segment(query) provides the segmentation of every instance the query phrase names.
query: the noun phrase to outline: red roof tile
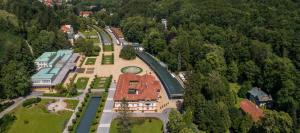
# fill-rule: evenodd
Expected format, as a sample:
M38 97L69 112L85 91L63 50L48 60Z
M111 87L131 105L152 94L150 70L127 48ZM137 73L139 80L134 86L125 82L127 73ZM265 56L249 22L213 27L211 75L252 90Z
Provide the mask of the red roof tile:
M61 31L65 33L69 32L71 28L71 25L62 25L61 27Z
M257 121L264 115L262 110L253 103L246 99L244 99L244 100L240 102L240 106L243 111L250 115L253 120L256 121Z
M148 74L142 75L143 76L127 73L125 74L121 74L119 77L117 84L116 91L114 96L114 100L120 101L121 100L124 98L127 100L134 101L139 101L152 100L156 100L158 99L160 88L161 90L160 82L156 80L154 76ZM138 93L134 94L130 94L128 93L129 89L136 89ZM133 84L129 83L132 81L134 81L137 83Z
M94 13L91 11L81 11L80 14L80 16L86 16L84 15L89 16Z

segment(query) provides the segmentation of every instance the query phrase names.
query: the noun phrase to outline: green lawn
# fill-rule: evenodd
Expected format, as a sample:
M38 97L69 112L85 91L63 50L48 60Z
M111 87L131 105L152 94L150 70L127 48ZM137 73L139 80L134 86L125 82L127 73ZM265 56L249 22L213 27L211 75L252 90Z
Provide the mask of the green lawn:
M78 104L78 100L65 100L63 101L67 103L67 108L70 109L75 109L76 108Z
M114 51L113 45L103 45L103 51L106 52Z
M160 120L153 118L133 118L130 120L132 124L130 127L131 131L131 133L160 133L164 132L162 130L163 124ZM110 130L110 133L118 133L117 124L118 119L114 119L116 120L113 120ZM149 120L151 119L151 123Z
M77 89L85 89L88 83L89 78L85 77L80 77L79 79L78 77L76 84L75 85Z
M95 78L94 78L93 82L91 84L91 89L97 89L99 87L100 83L101 77L97 77Z
M96 61L96 58L87 58L85 64L86 65L94 65Z
M102 64L114 64L114 59L113 55L106 55L102 56Z
M23 107L21 106L16 109L13 113L17 118L12 125L8 131L8 133L61 133L63 130L65 125L72 114L72 112L70 111L63 111L56 113L50 113L46 110L45 105L52 100L42 100L41 102L36 105L34 105L31 107Z
M243 100L243 98L241 98L237 95L241 87L239 84L235 83L229 83L229 84L231 90L235 95L237 101L236 102L235 107L239 108L240 107L239 103L240 105L241 100Z

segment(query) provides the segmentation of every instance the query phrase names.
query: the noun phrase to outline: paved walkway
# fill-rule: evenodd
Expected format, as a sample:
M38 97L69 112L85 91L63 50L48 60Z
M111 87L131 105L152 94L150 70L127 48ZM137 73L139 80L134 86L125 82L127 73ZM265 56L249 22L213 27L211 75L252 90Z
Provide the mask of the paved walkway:
M115 91L115 87L116 87L115 83L112 83L112 84L109 90L108 97L107 97L103 112L101 116L101 118L99 122L99 127L98 125L97 133L109 133L109 131L110 125L112 121L115 117L114 112L112 112L114 104L113 99L113 98Z

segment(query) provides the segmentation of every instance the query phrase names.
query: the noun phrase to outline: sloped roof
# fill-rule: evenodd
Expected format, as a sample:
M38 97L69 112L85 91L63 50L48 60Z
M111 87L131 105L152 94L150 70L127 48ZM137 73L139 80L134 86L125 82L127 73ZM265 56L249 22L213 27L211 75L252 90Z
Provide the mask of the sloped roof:
M245 99L241 101L240 104L240 108L246 113L250 115L253 121L257 121L260 120L261 116L262 118L263 116L264 115L262 110L253 103L250 101L246 99Z
M114 96L114 100L120 101L121 100L124 98L127 100L132 101L137 101L142 100L140 101L151 100L157 100L159 95L159 92L161 88L159 81L155 80L155 77L151 75L147 74L140 76L142 75L138 75L129 73L125 73L120 75L117 84L116 91ZM129 94L129 90L132 90L130 89L134 89L138 92L134 94ZM131 84L129 83L133 81L137 83L135 84Z
M268 95L263 91L259 88L257 87L255 87L248 91L248 93L249 93L255 97L257 97L259 101L271 101L272 99L272 97Z

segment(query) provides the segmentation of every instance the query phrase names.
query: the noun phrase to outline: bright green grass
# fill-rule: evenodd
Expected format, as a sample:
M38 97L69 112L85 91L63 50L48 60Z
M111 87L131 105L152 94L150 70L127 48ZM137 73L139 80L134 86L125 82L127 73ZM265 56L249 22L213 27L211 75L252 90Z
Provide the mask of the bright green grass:
M102 64L114 64L113 61L113 56L111 55L104 55L102 58Z
M91 89L94 89L103 88L106 83L109 82L109 77L97 77L97 79L96 77L91 85Z
M82 77L78 78L78 79L75 85L77 89L85 89L88 83L89 78L85 77Z
M94 78L93 82L91 84L91 89L97 89L99 87L101 79L100 77L95 77L97 78Z
M130 125L131 133L160 133L164 132L162 130L163 124L160 120L152 118L133 118L130 120L132 124L131 127ZM119 133L117 127L117 119L116 119L112 121L112 124L110 129L110 133ZM149 119L153 120L151 121L153 122L149 122Z
M94 65L96 61L96 58L87 58L85 64L86 65Z
M236 102L235 107L239 108L241 106L239 105L240 103L243 99L244 98L241 98L237 95L241 87L238 83L229 83L230 88L231 90L234 94L236 98Z
M63 111L56 113L49 113L46 109L46 104L53 100L42 100L41 102L36 105L34 105L31 107L18 107L13 113L17 118L8 131L8 133L61 133L63 130L65 125L70 117L72 113L71 111ZM24 121L29 121L26 125Z
M67 103L67 108L70 109L75 109L76 108L78 104L78 100L65 100L63 101Z
M105 52L114 51L113 46L114 45L103 45L103 51Z

